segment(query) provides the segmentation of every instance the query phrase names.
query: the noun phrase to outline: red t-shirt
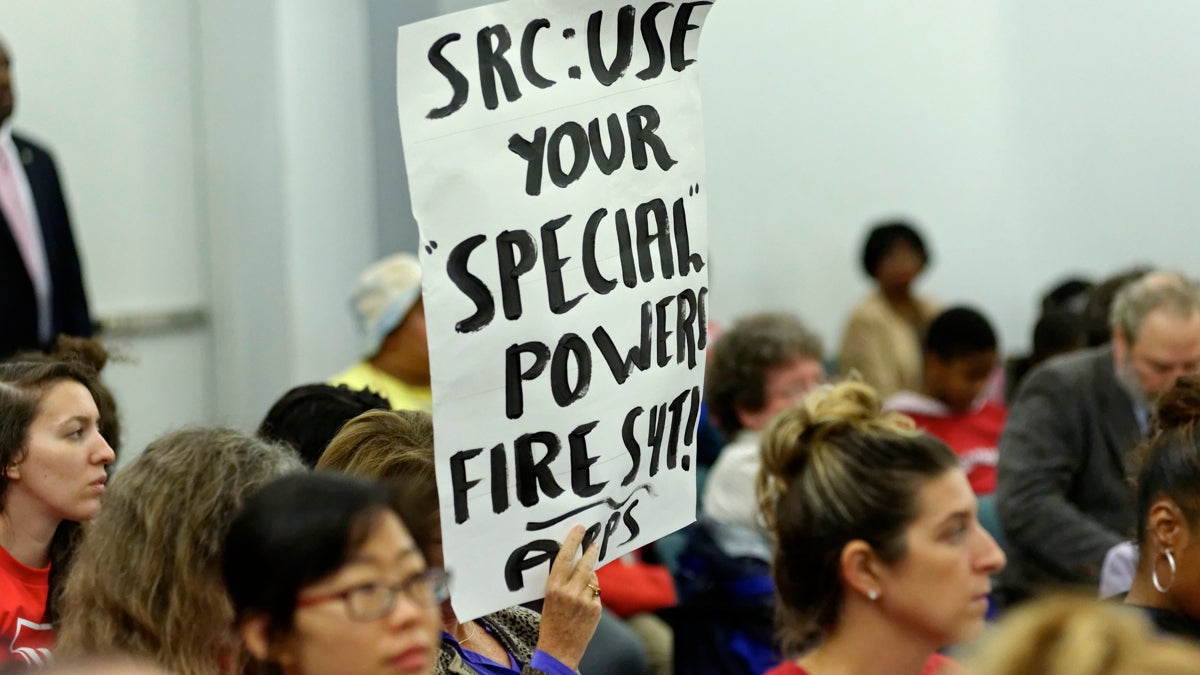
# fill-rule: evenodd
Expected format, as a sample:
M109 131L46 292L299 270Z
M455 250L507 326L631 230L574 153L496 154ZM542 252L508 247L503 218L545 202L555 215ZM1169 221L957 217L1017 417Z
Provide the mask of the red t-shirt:
M1007 416L1007 407L991 400L966 412L953 413L944 404L919 394L903 392L889 399L885 408L902 412L912 418L918 428L942 440L959 456L960 464L966 474L974 492L981 496L995 492L999 441Z
M0 664L15 662L33 665L44 665L48 663L54 635L51 625L43 623L49 589L49 566L42 569L31 568L16 560L4 548L0 546Z
M954 665L955 662L937 653L933 653L925 664L920 675L938 675L945 666L950 665ZM768 671L763 675L809 675L808 673L793 662L786 662Z

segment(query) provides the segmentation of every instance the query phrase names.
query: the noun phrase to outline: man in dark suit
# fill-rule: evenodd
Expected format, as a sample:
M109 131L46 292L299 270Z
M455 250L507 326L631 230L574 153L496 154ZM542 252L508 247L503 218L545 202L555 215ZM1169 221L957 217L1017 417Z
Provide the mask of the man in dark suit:
M0 42L0 359L20 350L43 349L52 344L59 334L90 336L93 332L80 266L63 193L55 165L47 150L11 132L11 119L15 102L8 49Z
M1134 499L1128 481L1132 451L1147 432L1154 402L1180 375L1200 370L1200 290L1193 282L1176 274L1153 272L1123 287L1112 304L1112 343L1051 360L1033 372L1017 393L1000 443L997 502L1008 545L1009 565L1000 577L1001 598L1010 604L1048 587L1068 585L1096 587L1103 558L1111 547L1132 537L1136 528Z

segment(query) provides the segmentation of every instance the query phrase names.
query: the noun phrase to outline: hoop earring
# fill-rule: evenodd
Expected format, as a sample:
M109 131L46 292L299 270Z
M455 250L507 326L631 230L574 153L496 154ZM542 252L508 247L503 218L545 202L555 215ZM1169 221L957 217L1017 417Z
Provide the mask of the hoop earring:
M1171 574L1170 580L1165 585L1160 582L1157 573L1157 559L1152 569L1152 583L1154 587L1159 593L1164 594L1168 592L1175 579L1177 568L1171 550L1168 546L1163 553L1167 561Z

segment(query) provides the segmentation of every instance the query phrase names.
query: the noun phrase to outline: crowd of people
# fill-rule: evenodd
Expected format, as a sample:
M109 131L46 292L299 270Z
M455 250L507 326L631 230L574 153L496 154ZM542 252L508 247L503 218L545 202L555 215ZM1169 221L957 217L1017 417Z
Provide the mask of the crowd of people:
M879 290L850 311L838 354L827 354L815 332L793 313L741 316L712 344L697 442L698 523L597 570L599 549L577 525L563 540L540 601L465 621L455 614L444 564L420 264L411 254L392 255L364 271L352 302L365 338L365 358L324 383L300 384L278 398L255 433L199 426L165 433L116 471L121 435L117 402L100 377L107 357L99 340L60 335L49 347L5 355L0 377L0 673L35 668L61 672L502 674L651 673L762 675L1016 673L1177 673L1200 659L1200 455L1200 286L1180 273L1138 269L1098 284L1072 279L1046 294L1029 356L1006 358L984 310L966 305L943 307L914 288L932 253L915 227L891 221L870 229L861 262Z

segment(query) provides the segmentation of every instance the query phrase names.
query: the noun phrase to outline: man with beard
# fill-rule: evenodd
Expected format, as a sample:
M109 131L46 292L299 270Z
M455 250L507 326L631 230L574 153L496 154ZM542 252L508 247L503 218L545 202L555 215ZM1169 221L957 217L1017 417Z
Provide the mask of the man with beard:
M1128 483L1135 445L1148 434L1155 399L1181 375L1200 370L1200 290L1193 281L1175 273L1153 272L1125 285L1117 294L1111 310L1112 339L1109 344L1053 359L1033 372L1018 391L1000 442L997 497L999 513L1008 541L1009 565L1000 578L1000 600L1009 605L1050 587L1067 585L1096 587L1102 562L1108 549L1133 536L1136 524L1133 496Z
M93 333L80 265L58 172L50 154L40 146L12 132L11 119L15 105L9 50L0 42L0 359L18 351L44 349L52 345L59 334L87 337Z

